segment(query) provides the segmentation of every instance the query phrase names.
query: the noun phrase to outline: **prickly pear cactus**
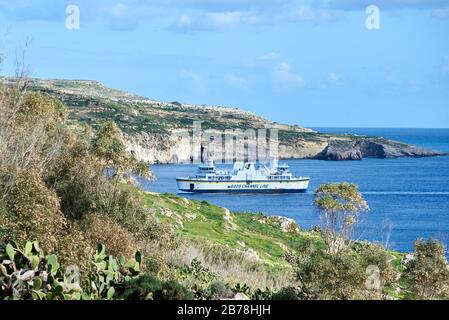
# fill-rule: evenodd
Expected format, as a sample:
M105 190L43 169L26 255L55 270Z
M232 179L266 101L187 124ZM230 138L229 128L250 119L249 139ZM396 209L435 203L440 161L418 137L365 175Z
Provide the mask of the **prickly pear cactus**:
M124 283L139 275L142 258L140 252L137 252L134 259L126 261L122 255L118 260L112 256L109 256L105 254L106 249L104 245L99 245L96 253L94 256L94 273L90 280L91 288L91 298L96 299L114 299L116 292L116 288L120 288Z
M83 291L79 283L79 275L76 266L68 268L63 272L56 255L44 255L37 242L28 242L22 247L8 243L4 248L0 248L0 299L18 300L24 299L47 300L67 300L114 299L116 295L116 289L120 290L126 282L138 276L142 259L141 254L137 252L134 259L126 261L124 257L116 258L106 255L104 245L99 245L93 261L93 270L90 279L90 287Z
M48 300L80 299L82 290L78 283L73 278L63 274L56 256L52 255L45 256L37 242L26 242L23 248L12 244L7 244L4 250L0 250L0 299L25 299Z

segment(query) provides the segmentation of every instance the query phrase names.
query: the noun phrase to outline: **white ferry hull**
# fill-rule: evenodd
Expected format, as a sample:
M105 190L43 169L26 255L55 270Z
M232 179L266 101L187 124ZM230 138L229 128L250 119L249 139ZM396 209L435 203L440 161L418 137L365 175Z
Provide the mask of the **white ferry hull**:
M200 193L227 193L225 192L234 193L304 193L308 191L309 179L305 178L306 179L298 179L286 181L273 181L269 180L249 181L206 181L191 179L177 179L178 189L183 192Z

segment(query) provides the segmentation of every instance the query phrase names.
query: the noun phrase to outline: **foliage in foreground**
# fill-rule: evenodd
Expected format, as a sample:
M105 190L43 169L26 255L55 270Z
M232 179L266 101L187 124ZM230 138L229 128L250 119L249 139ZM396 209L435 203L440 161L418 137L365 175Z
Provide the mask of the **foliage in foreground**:
M0 251L0 299L12 300L23 299L48 300L81 300L104 299L142 299L169 300L192 299L193 295L175 280L161 281L154 275L147 273L141 273L140 266L142 259L141 255L138 251L134 259L127 260L122 256L117 259L111 255L107 256L103 244L99 246L91 262L92 268L88 279L83 283L79 275L79 269L75 266L71 266L64 271L60 264L56 255L45 255L37 242L26 242L24 247L18 247L8 243Z
M58 255L61 265L66 266L76 264L86 275L89 271L91 258L98 243L105 243L109 254L131 258L136 251L141 251L148 257L155 257L177 243L169 228L159 223L145 206L130 177L131 173L151 178L151 171L147 165L137 160L126 152L123 134L113 123L105 123L96 134L88 128L69 128L65 122L67 111L62 103L47 96L28 92L25 81L17 86L0 86L0 242L22 242L30 239L38 241L43 250Z
M414 299L449 299L449 268L443 245L434 239L430 239L426 241L419 239L415 243L415 251L413 255L405 265L405 270L403 274L404 280L409 283L410 289L408 293L408 297Z

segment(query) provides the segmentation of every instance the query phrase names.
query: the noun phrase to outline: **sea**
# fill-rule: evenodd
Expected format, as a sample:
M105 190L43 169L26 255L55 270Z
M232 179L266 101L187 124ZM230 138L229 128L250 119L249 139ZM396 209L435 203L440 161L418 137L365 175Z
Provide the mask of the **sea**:
M364 159L360 161L349 161L333 162L317 160L292 160L280 161L287 163L294 175L311 177L308 194L195 194L181 193L184 197L208 202L228 208L233 211L259 213L284 216L295 219L301 228L307 229L319 224L318 214L313 205L313 191L322 184L333 182L347 182L356 183L369 205L371 211L362 214L356 237L357 239L380 243L393 250L404 252L412 252L414 242L419 238L435 238L449 245L449 156L424 158L374 159ZM339 134L346 133L373 136L380 136L444 152L449 152L449 129L402 129L360 128L312 128L320 132ZM151 167L158 179L154 182L143 182L143 188L148 191L159 192L178 193L175 178L179 176L188 176L196 171L196 165L156 165ZM218 165L222 168L230 168L230 165Z

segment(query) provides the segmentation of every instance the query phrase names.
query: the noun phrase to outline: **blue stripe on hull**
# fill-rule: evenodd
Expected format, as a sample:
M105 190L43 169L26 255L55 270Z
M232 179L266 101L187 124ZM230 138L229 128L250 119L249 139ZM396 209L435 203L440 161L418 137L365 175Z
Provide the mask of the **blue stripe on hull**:
M255 189L249 190L201 190L179 189L179 191L187 192L192 193L306 193L308 189L281 189L277 190L273 189L269 189L253 190Z

